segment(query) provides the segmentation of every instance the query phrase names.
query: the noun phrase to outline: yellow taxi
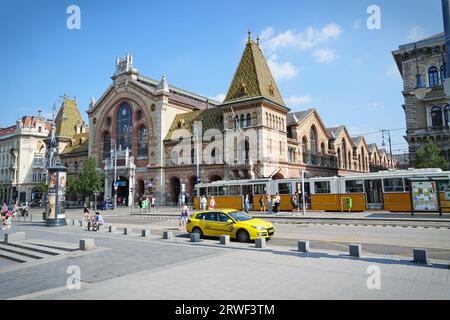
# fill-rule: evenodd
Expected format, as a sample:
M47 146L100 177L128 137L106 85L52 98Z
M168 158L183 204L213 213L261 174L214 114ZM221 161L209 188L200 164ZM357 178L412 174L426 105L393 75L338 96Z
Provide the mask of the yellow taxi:
M186 227L187 232L192 233L199 233L200 237L205 236L218 237L222 235L228 235L232 238L234 238L241 242L248 242L257 238L270 238L276 233L272 223L261 219L253 218L241 212L234 209L216 209L214 210L210 210L197 212L193 216L189 218Z

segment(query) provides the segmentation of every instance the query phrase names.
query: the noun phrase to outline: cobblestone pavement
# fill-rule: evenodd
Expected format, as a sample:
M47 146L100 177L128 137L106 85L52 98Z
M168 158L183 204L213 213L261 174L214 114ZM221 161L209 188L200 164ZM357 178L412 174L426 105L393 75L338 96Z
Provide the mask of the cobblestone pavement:
M162 240L158 234L148 239L140 237L136 234L128 236L119 233L113 234L104 231L96 233L86 231L80 227L46 228L38 224L15 225L15 231L25 231L28 238L76 243L83 238L95 238L97 249L84 253L78 251L54 260L0 267L0 298L39 299L333 299L450 299L448 263L436 260L429 266L416 265L404 258L392 256L388 258L377 255L366 254L360 259L351 258L341 252L325 250L317 250L308 254L300 254L293 249L268 243L267 249L255 249L253 244L244 244L232 242L229 248L221 247L216 240L205 240L199 243L191 243L183 235L170 240ZM71 264L81 268L81 290L70 290L65 286L69 275L66 271ZM381 290L371 290L367 288L368 273L367 268L374 265L379 266L381 274Z

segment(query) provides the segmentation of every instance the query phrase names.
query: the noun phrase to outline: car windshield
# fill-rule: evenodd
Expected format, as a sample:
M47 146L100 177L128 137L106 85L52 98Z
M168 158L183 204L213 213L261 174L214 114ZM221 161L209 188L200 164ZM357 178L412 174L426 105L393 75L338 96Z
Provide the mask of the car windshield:
M245 221L250 220L253 218L239 211L232 211L234 212L230 212L227 214L237 221Z

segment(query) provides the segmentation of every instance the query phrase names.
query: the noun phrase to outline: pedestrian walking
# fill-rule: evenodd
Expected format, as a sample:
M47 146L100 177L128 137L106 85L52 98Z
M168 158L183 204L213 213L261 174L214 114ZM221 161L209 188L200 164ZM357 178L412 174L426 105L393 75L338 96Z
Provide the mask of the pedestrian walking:
M260 200L259 198L260 208L260 212L264 212L265 214L266 208L264 199L264 195L261 195Z
M156 207L156 199L154 195L152 195L151 200L151 212L155 213Z
M184 205L181 210L181 216L180 218L179 229L182 229L182 227L186 227L188 219L190 216L190 214L189 209L187 205Z
M143 200L142 197L140 197L138 202L139 212L140 213L142 213L143 204Z
M272 196L270 195L268 195L267 200L268 214L273 214L273 205Z
M214 198L214 196L212 196L210 200L209 207L210 210L213 210L215 208L216 202Z
M295 215L298 210L298 195L296 191L292 196L291 198L292 212Z
M277 192L275 197L274 204L274 213L278 213L279 211L279 210L281 199L278 193Z
M201 198L201 199L200 203L201 201L200 207L201 205L201 210L206 210L207 208L207 199L205 195L204 194Z
M248 213L250 208L250 203L249 194L247 193L244 200L244 208L246 213Z

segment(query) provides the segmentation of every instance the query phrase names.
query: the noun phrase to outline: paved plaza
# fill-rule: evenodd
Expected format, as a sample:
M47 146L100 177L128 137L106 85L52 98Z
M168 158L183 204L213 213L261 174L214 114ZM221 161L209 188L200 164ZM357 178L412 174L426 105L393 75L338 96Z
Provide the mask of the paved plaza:
M104 230L96 233L86 231L84 227L73 227L47 228L38 223L16 223L13 232L25 231L26 241L37 239L51 243L68 243L77 244L80 239L95 238L96 248L91 251L74 251L65 255L26 263L0 263L0 299L215 299L420 299L450 299L449 261L433 259L429 265L414 264L408 257L365 254L359 259L350 257L346 251L314 250L309 253L300 253L293 247L276 245L269 241L265 249L256 249L254 243L243 244L232 241L229 247L220 246L218 239L208 239L192 244L187 237L181 233L168 240L163 240L159 228L153 228L150 238L140 238L138 228L133 229L133 235L123 235L120 229L114 235ZM69 290L66 285L70 275L67 271L69 266L78 266L81 272L81 288ZM379 267L380 277L380 289L369 289L367 283L373 266ZM6 231L0 231L1 238ZM175 228L165 228L176 232Z

